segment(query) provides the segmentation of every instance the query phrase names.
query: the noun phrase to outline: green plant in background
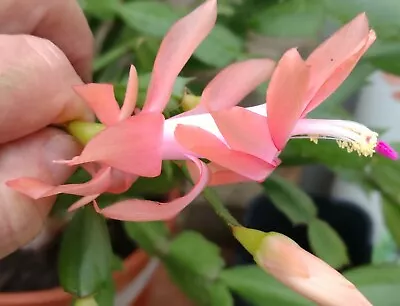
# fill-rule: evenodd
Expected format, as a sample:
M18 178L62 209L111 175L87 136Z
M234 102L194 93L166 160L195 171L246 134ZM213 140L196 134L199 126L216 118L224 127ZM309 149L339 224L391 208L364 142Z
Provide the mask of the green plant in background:
M400 2L396 0L366 1L328 0L247 1L241 0L219 1L219 22L206 40L200 45L176 82L172 96L164 113L168 117L182 112L185 107L182 101L186 94L199 94L206 83L221 68L238 60L255 56L271 56L278 60L283 51L293 46L299 46L302 53L307 54L322 38L326 26L344 24L360 12L365 11L378 35L378 40L345 82L322 106L311 113L311 117L348 119L352 117L343 107L343 103L366 83L370 74L379 69L400 76L400 18ZM161 259L172 279L185 293L199 305L233 305L232 291L256 305L311 305L307 300L286 288L256 266L227 268L218 247L197 233L188 230L173 237L163 223L153 222L138 223L126 222L125 227L127 234L148 253ZM162 38L171 25L191 9L187 6L174 6L165 1L82 0L81 4L95 35L97 55L94 64L94 82L107 82L115 84L117 101L122 101L126 86L126 73L133 62L139 72L138 108L143 105L154 59ZM118 266L112 252L108 234L102 216L95 213L91 207L85 207L75 214L65 233L61 250L59 267L61 283L64 289L78 298L76 303L110 305L114 292L111 273ZM400 179L400 164L377 156L367 159L338 149L334 143L321 141L317 146L308 140L291 140L281 155L283 167L322 164L339 176L357 183L367 190L379 192L383 199L383 210L386 224L396 245L400 248L400 201L398 183ZM311 246L315 254L335 268L341 268L349 262L346 246L333 228L318 218L318 211L311 198L295 185L275 174L261 184L276 206L296 225L306 225ZM396 305L400 297L400 268L395 262L349 270L346 275L374 305ZM154 179L140 178L127 193L120 197L167 193L189 177L174 163L168 161L163 164L162 175ZM230 225L238 225L212 189L205 189L204 195L216 212ZM64 211L71 202L71 196L59 196L55 211ZM77 172L70 182L82 181L81 173ZM101 205L111 201L104 196ZM258 89L265 93L265 86ZM264 47L259 48L261 40Z

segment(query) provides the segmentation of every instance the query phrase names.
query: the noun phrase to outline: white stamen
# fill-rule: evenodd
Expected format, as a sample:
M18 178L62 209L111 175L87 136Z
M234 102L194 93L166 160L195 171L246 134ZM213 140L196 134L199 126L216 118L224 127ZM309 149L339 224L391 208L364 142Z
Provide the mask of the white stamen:
M355 151L361 156L372 156L376 149L378 133L372 131L363 125L352 121L336 120L308 119L301 119L297 124L292 135L293 138L309 138L315 142L316 137L320 139L332 139L336 140L340 148L345 149L349 152Z

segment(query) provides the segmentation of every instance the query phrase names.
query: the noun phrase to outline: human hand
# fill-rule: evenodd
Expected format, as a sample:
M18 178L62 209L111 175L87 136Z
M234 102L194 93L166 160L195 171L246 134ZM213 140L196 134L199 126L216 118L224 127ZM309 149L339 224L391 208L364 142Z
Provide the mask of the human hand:
M70 136L55 128L47 127L51 124L63 123L75 119L91 119L92 115L73 90L71 86L82 84L82 80L88 82L91 78L91 67L93 38L86 20L76 0L0 0L0 190L0 259L19 247L25 244L38 234L56 197L34 201L7 187L5 181L22 176L30 176L40 178L56 185L64 182L71 174L73 169L52 163L56 159L68 159L79 154L79 147Z

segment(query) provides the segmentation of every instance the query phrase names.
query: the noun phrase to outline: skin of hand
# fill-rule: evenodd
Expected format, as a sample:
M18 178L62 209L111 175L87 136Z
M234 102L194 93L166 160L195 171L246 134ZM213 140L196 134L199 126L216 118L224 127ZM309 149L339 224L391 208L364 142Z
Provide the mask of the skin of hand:
M57 159L68 159L79 154L81 148L71 137L60 130L49 125L62 123L75 119L92 120L93 116L83 101L77 95L71 86L91 81L91 65L93 54L93 37L85 17L76 0L0 0L0 191L0 259L30 241L39 233L54 202L55 197L34 201L7 187L3 182L22 176L37 177L54 184L63 183L72 173L74 169L53 163Z

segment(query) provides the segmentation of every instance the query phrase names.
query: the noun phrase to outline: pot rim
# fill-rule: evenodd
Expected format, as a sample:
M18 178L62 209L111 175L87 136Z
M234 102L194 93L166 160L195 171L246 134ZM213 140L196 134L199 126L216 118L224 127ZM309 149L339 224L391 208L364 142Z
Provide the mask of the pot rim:
M35 301L39 300L43 303L71 299L72 297L69 293L65 292L60 286L54 288L42 290L32 291L10 292L0 292L0 303L4 306L6 302L9 306L15 305L25 305L26 301ZM118 290L126 285L126 280L130 280L138 275L151 258L141 249L135 249L123 262L123 270L114 272L113 277Z

